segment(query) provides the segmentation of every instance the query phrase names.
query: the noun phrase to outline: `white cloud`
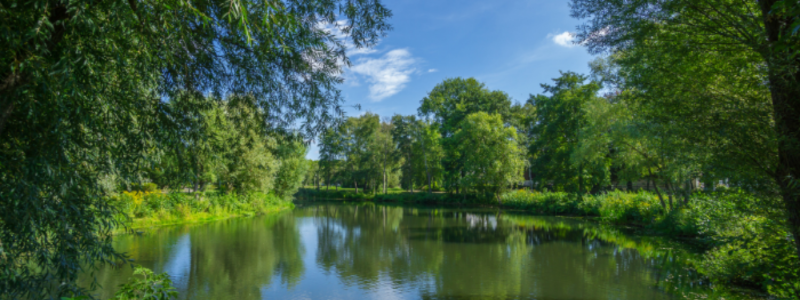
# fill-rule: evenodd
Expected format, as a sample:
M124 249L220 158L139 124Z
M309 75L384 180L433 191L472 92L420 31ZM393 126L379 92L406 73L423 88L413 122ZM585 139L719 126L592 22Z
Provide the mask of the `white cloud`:
M552 39L552 41L561 46L570 48L576 46L573 42L575 37L572 33L564 31L563 33L555 35L549 35L548 37Z
M348 57L349 57L357 55L371 54L376 52L378 51L372 48L362 48L348 47L347 49L347 53Z
M340 42L344 45L346 49L346 53L348 57L359 55L369 54L377 52L372 48L357 48L353 43L349 35L345 34L341 29L342 27L346 26L346 21L340 20L333 23L319 23L317 26L324 31L332 34L336 40Z
M435 69L430 69L426 72L431 73L438 72L438 70L434 68Z
M406 83L410 81L410 76L415 70L414 66L415 60L407 49L397 49L388 52L380 58L362 58L357 60L350 69L354 73L367 77L367 80L370 84L369 89L370 91L369 98L375 102L380 101L397 93L404 89Z

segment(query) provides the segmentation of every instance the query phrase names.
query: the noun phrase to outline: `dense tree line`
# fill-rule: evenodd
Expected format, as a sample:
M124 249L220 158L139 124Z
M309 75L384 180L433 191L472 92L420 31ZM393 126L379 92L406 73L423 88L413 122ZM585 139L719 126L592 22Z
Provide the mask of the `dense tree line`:
M691 1L687 0L652 1L571 0L573 16L587 21L578 32L578 42L585 45L593 52L610 54L610 62L597 67L604 70L602 80L613 84L619 92L620 105L627 105L627 109L615 109L622 117L609 126L623 129L614 138L619 145L624 145L638 165L673 187L692 173L699 172L712 177L729 177L765 194L779 196L785 216L781 222L792 235L799 256L800 252L800 199L798 191L798 173L800 169L800 61L797 56L800 52L800 2L793 0L774 0L746 2L722 0Z
M150 181L159 187L180 190L202 191L212 187L219 191L244 193L253 192L273 193L280 198L290 197L303 181L308 165L304 157L306 148L300 135L296 133L272 131L263 123L263 111L255 105L254 97L230 96L224 100L218 100L211 97L177 97L164 106L169 110L167 117L175 126L173 131L161 131L159 144L163 147L158 156L159 160L143 169L141 180Z
M329 130L320 138L320 153L319 170L325 183L358 188L359 183L374 191L379 185L386 193L386 186L399 186L406 190L427 189L430 193L434 188L456 193L475 193L499 195L502 190L513 184L520 183L524 160L524 153L518 132L509 122L511 109L523 109L518 105L512 107L509 97L501 91L489 91L485 86L474 79L455 78L446 80L434 88L422 102L419 117L397 115L383 121L375 114L367 113L359 117L351 117L343 126ZM393 178L397 178L397 185L392 184ZM384 178L378 182L372 178Z
M784 213L776 231L786 230L800 252L800 201L797 178L800 147L798 119L800 92L800 45L798 36L800 1L638 1L572 0L573 16L588 20L578 33L576 42L603 56L590 64L592 71L588 76L565 71L551 83L542 85L545 94L533 95L524 103L513 104L506 93L490 90L473 78L451 78L439 83L421 101L417 116L396 116L378 126L378 116L369 115L352 121L372 119L374 130L382 126L392 127L392 162L399 175L399 185L405 189L437 187L454 194L479 193L495 195L528 179L532 188L582 194L633 188L633 183L643 183L656 194L664 211L674 211L688 205L692 193L700 188L715 189L720 183L758 195L764 207ZM355 131L331 130L321 140L320 167L325 183L353 184L381 174L377 163L365 163L359 157L378 157L378 148L359 147L378 139L378 133L358 136Z
M190 1L92 1L40 0L0 4L0 156L0 290L5 298L54 298L89 294L75 283L78 274L97 264L123 258L111 245L111 229L121 226L114 217L116 209L107 201L109 181L135 183L150 180L176 188L190 183L194 190L213 183L236 190L291 191L294 179L302 179L299 139L287 129L299 124L299 132L310 137L342 121L342 97L336 85L341 82L341 69L349 63L345 50L347 46L370 47L391 27L386 22L392 13L378 1ZM337 27L350 41L340 39L324 26Z

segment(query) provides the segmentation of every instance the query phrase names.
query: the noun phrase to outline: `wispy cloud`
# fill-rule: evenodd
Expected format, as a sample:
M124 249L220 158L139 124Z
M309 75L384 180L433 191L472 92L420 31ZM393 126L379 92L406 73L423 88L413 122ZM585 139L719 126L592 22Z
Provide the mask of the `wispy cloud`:
M346 21L340 20L333 23L322 23L318 24L318 27L327 32L331 34L340 42L345 46L347 55L349 57L360 55L371 54L377 52L374 48L356 48L349 36L343 32L342 32L341 28L346 26Z
M554 43L561 46L570 48L575 46L575 45L574 41L575 37L572 33L566 31L564 32L559 34L553 35L554 34L548 35L548 38L551 38Z
M431 73L438 72L438 70L434 68L435 69L430 69L426 72Z
M369 88L370 93L369 98L373 101L378 102L401 91L410 80L410 76L415 70L414 66L415 60L407 49L397 49L388 52L379 58L361 58L357 60L350 69L354 73L367 77L367 81L370 83Z

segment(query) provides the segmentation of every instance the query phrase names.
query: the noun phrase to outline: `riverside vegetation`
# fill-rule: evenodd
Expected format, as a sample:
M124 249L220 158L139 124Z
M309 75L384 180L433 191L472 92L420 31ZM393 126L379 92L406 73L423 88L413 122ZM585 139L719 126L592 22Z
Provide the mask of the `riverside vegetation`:
M372 193L355 193L353 188L327 191L307 187L300 190L297 197L309 199L337 199L347 201L361 201L407 203L446 204L464 206L496 206L508 209L521 210L538 215L556 215L590 217L603 224L631 227L639 234L673 237L705 253L690 261L690 267L712 282L726 286L744 287L768 293L779 298L794 298L800 288L800 273L794 266L796 257L790 242L791 235L774 220L780 217L781 211L762 206L762 200L747 192L739 190L720 188L716 192L704 193L698 192L691 195L687 205L675 210L665 210L655 194L647 191L627 192L617 190L603 193L582 195L563 192L516 190L503 193L499 199L472 194L467 197L443 193L409 193L396 190L388 194Z
M127 259L112 247L113 232L126 225L121 216L131 213L166 219L162 207L189 208L193 214L243 209L243 205L266 205L269 199L287 200L305 173L305 142L325 129L341 122L343 98L336 85L342 82L342 68L349 63L345 49L371 47L392 27L386 21L393 14L379 1L231 1L96 1L39 0L0 4L0 116L0 299L59 299L63 297L91 297L92 291L78 284L77 278L101 265ZM128 197L113 200L117 194L136 191L131 185L151 183L171 192L163 197L147 196L135 207L116 207ZM215 195L201 195L186 207L184 192L203 192L214 185ZM217 201L222 209L202 204ZM347 39L332 34L332 30L341 31Z
M183 193L163 193L159 191L136 192L124 192L111 198L112 203L120 209L120 222L125 224L124 228L120 228L120 232L130 229L164 225L202 222L240 216L250 216L278 211L293 208L293 203L272 195L257 192L239 195L233 193L201 192L189 194Z
M604 222L631 225L700 241L707 252L694 268L717 283L751 287L781 298L800 298L800 173L800 1L667 0L657 1L570 0L573 17L586 21L575 35L577 42L601 57L590 63L591 74L563 72L522 104L472 78L446 78L422 99L416 115L345 117L339 89L348 48L372 47L390 28L391 11L379 1L270 1L266 3L170 0L153 2L37 0L0 6L0 28L5 46L0 51L0 289L4 298L90 297L92 292L77 284L78 274L127 258L112 247L113 233L126 226L146 226L259 213L285 207L302 182L316 187L305 194L342 187L354 190L341 196L355 198L501 205L539 213L595 216ZM305 161L306 142L314 138L320 148L319 161ZM392 187L410 192L391 195Z

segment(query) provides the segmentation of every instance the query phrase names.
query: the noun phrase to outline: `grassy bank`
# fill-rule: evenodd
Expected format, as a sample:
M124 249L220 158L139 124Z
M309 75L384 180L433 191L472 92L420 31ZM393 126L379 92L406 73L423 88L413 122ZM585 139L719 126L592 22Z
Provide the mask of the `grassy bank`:
M198 223L242 216L251 216L269 213L292 208L294 205L273 195L260 193L242 194L212 192L184 193L180 192L164 193L160 191L137 191L133 192L123 192L111 198L120 211L119 219L124 222L129 229L157 226L191 223Z
M511 191L500 196L500 202L496 198L477 195L464 196L441 193L415 193L403 192L384 194L355 193L351 191L330 191L310 189L303 189L298 194L298 198L317 199L335 199L355 201L473 205L491 205L504 208L521 210L540 215L564 215L592 217L602 223L633 227L641 234L676 237L701 247L705 254L691 263L698 272L717 284L746 287L763 291L780 298L800 298L800 262L793 249L793 238L779 220L783 220L777 200L737 190L723 190L711 193L697 193L690 196L687 204L680 207L676 206L672 210L662 205L657 195L646 192L633 193L617 191L593 195L579 195L560 192L545 192Z
M303 188L299 190L295 197L303 199L324 199L354 201L389 202L400 203L420 203L450 205L462 205L466 204L473 205L494 205L497 203L489 198L476 195L459 195L435 192L436 193L429 193L420 191L410 192L397 189L390 189L387 194L366 192L355 193L354 189L350 188L343 188L326 190L324 187L319 190L312 188Z

